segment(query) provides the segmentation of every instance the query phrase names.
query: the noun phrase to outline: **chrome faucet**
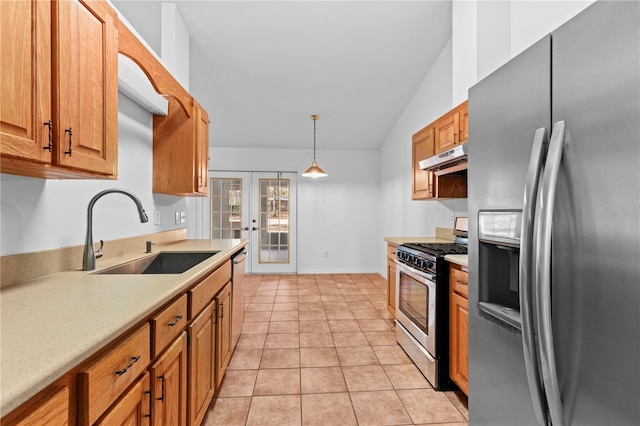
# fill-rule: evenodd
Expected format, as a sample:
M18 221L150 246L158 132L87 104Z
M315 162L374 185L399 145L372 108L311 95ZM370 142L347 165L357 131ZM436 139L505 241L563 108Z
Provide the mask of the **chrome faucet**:
M132 193L122 189L107 189L96 194L89 203L87 211L87 228L86 235L83 258L83 271L95 270L95 259L102 256L102 252L103 240L100 241L100 247L97 252L94 252L93 246L92 225L92 215L93 207L97 200L103 196L110 193L120 193L129 197L133 200L137 207L141 223L145 223L148 222L148 218L142 205L139 199Z

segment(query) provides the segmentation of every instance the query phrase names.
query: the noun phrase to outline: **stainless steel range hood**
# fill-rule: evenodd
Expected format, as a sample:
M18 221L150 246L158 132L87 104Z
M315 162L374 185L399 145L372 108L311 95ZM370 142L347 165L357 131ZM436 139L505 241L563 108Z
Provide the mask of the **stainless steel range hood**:
M466 143L457 146L454 148L428 158L419 162L419 165L422 170L432 171L438 176L465 170L467 169L467 148Z

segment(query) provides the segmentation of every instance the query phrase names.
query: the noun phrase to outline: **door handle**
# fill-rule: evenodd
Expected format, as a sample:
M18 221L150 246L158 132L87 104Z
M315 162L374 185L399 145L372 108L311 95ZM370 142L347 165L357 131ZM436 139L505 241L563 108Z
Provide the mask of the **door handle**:
M244 226L246 227L241 228L241 230L246 231L248 231L250 229L249 226Z
M554 203L557 187L558 174L560 169L565 139L565 121L560 121L554 124L549 145L549 150L543 174L539 196L536 207L536 220L534 228L535 241L533 258L540 259L534 272L534 276L537 289L536 308L539 342L540 362L545 393L547 397L550 418L553 425L560 426L564 424L564 415L557 373L552 325L551 286L552 225Z
M252 227L253 232L254 231L258 230L258 228L256 227Z
M544 405L544 393L542 386L539 365L538 343L535 337L534 328L534 320L533 301L536 295L532 280L534 228L537 196L539 189L539 184L548 144L548 140L546 128L539 128L535 133L526 179L524 191L519 272L519 293L521 316L522 338L525 366L528 382L535 414L540 424L545 424Z

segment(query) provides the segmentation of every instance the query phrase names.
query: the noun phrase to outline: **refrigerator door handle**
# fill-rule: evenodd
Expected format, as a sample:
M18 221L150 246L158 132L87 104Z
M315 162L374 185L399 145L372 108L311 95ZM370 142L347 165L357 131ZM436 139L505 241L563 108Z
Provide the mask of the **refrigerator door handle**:
M552 425L559 426L564 425L564 414L557 374L552 326L551 281L552 245L551 245L553 221L554 200L557 186L557 180L562 158L562 154L565 140L565 121L560 121L554 124L549 145L549 149L536 208L536 220L534 228L535 242L536 264L534 279L537 284L536 315L542 376L544 388L546 394L549 413Z
M533 237L538 189L548 145L547 128L536 129L525 183L521 233L519 276L519 292L523 349L526 373L534 411L539 423L546 424L545 398L541 378L538 342L535 333L535 321L533 303L536 293L533 278Z

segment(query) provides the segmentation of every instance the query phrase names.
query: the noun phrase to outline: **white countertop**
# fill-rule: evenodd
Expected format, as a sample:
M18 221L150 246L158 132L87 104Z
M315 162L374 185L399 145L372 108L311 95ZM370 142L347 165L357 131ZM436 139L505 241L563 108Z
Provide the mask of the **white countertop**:
M220 252L182 274L160 275L94 275L95 271L67 271L49 275L0 289L0 316L1 320L0 337L0 412L5 415L53 382L134 325L147 317L178 294L207 275L247 243L247 240L184 240L161 246L154 246L154 252L165 251L218 251ZM97 263L98 270L146 256L143 252L124 255Z
M463 266L468 267L468 255L452 254L444 256L444 259L449 262L457 264Z

